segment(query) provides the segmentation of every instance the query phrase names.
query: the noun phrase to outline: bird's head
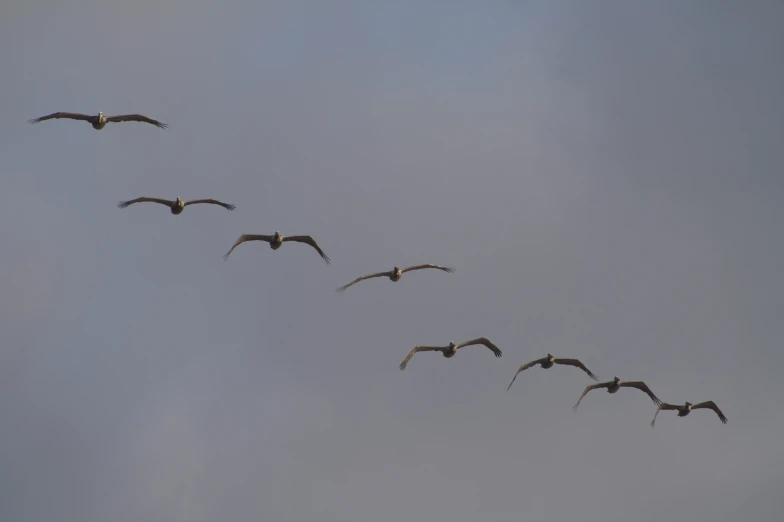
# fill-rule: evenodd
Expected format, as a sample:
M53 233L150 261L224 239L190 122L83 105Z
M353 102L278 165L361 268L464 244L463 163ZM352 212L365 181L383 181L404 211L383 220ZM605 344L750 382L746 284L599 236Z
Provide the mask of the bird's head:
M177 197L176 200L176 205L182 207L184 203L181 199L182 198Z
M547 361L553 362L554 358L554 356L552 354L548 353L546 357L549 360Z
M686 400L685 405L686 409L691 409L692 403L691 403L687 401Z
M103 117L103 112L101 111L99 111L98 115L100 116L98 117Z
M614 381L616 384L620 383L621 379L617 376L614 377Z
M398 276L401 274L401 269L399 267L395 266L393 269L393 273Z
M454 342L450 341L449 344L449 348L453 350L456 348L456 344Z

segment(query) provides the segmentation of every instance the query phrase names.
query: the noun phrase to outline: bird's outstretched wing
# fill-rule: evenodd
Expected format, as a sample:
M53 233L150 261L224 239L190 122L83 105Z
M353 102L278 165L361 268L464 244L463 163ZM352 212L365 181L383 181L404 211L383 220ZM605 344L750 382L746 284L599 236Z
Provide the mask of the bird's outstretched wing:
M140 114L126 114L124 115L118 115L107 117L105 118L107 122L128 122L126 121L144 122L152 124L160 128L164 129L168 127L168 124L158 121Z
M655 414L653 419L650 424L652 428L653 427L659 411L664 410L680 410L681 407L677 405L674 405L666 403L661 403L658 407Z
M152 202L157 203L171 207L175 202L173 201L162 199L146 197L141 197L135 199L118 203L118 208L124 208L132 204L143 202Z
M51 114L37 118L31 119L27 122L33 124L43 121L51 119L57 119L64 118L92 122L96 120L96 117L84 114L77 113L63 112L56 112Z
M579 398L577 402L573 407L573 411L577 409L581 401L588 392L595 389L603 388L607 388L615 382L613 381L607 381L609 382L599 383L587 386Z
M363 280L379 277L387 276L387 277L392 275L391 270L386 272L382 272L361 276L357 278L349 283L336 289L337 292L342 292L351 286Z
M588 376L594 380L598 380L598 377L594 374L580 361L576 359L570 359L554 358L554 364L569 365L582 369Z
M221 206L231 211L232 211L237 207L232 204L228 204L215 199L200 199L198 200L193 200L185 202L184 206L195 204L212 204Z
M418 265L405 268L400 271L403 273L410 271L425 269L429 268L433 268L438 269L450 273L454 272L455 270L454 268L446 267L441 266L432 264L421 264L423 265Z
M619 387L630 387L638 389L646 393L651 399L655 404L660 405L661 403L660 399L656 396L644 382L640 381L636 381L632 382L622 382Z
M727 423L727 419L725 415L721 411L713 401L708 401L693 405L692 405L691 409L710 409L714 411L719 417L722 423Z
M541 358L543 359L534 360L524 364L519 368L514 376L507 389L507 391L510 389L517 376L523 371L537 364L544 362L547 358Z
M480 344L485 346L493 352L496 357L502 357L502 351L495 345L486 338L482 337L482 338L473 339L473 340L458 344L455 346L455 350L463 347Z
M322 250L311 236L284 236L282 242L293 241L307 244L313 247L325 261L328 265L330 263L330 259Z
M406 368L407 364L414 354L418 352L427 351L443 351L446 347L426 346L417 346L413 348L399 366L400 370L404 370Z
M233 250L239 245L247 241L252 241L256 240L261 241L271 242L273 236L267 235L242 234L227 253L223 257L225 261Z

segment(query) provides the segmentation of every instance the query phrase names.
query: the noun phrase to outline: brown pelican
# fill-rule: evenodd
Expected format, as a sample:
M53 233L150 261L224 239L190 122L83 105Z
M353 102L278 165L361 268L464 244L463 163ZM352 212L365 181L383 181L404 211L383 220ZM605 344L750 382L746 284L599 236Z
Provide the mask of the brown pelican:
M698 404L694 404L687 402L683 405L675 405L667 403L661 403L658 407L651 423L652 428L654 426L657 415L662 410L678 410L678 417L686 417L692 410L699 409L712 409L719 417L722 423L727 423L727 419L721 411L713 401L707 401Z
M118 203L118 208L124 208L132 204L142 202L153 202L168 206L172 214L177 215L181 213L186 206L194 204L213 204L221 206L231 211L235 209L235 205L229 204L213 199L203 199L187 201L183 201L178 196L175 201L146 197L141 197L136 199Z
M482 344L491 350L497 358L502 356L502 351L495 345L486 338L482 338L479 338L459 344L451 342L446 346L441 347L431 346L416 346L406 357L400 365L400 370L404 370L408 362L413 356L415 353L425 351L441 351L443 356L447 358L453 357L458 349L463 347Z
M80 120L89 122L95 130L99 130L103 129L107 122L120 122L133 121L150 123L160 128L165 128L169 125L139 114L131 114L112 116L107 117L101 112L96 116L77 113L61 112L56 112L51 114L33 119L27 121L30 123L37 123L44 120L65 118L75 120Z
M529 368L538 364L545 369L549 369L555 364L568 365L580 368L594 380L598 380L598 378L580 361L576 359L568 359L556 358L552 355L548 353L547 356L541 359L531 361L521 366L516 373L508 387L507 391L510 389L517 376L521 372Z
M223 256L225 261L232 251L239 245L247 241L252 241L256 240L269 242L272 249L277 250L284 242L293 241L307 244L313 247L328 264L330 263L329 257L324 253L311 236L283 236L277 230L273 236L265 235L242 234L227 253Z
M623 387L629 387L636 388L648 394L655 404L659 405L661 402L643 381L628 382L622 382L619 377L615 376L613 381L595 384L587 386L577 402L572 408L576 410L584 396L593 389L606 388L608 393L613 394Z
M403 273L410 271L431 268L438 269L450 273L455 272L454 268L445 267L432 264L425 264L408 267L402 269L395 266L391 271L375 273L362 276L343 286L335 290L338 292L342 292L351 286L363 280L378 277L388 277L391 281L396 282L400 280Z

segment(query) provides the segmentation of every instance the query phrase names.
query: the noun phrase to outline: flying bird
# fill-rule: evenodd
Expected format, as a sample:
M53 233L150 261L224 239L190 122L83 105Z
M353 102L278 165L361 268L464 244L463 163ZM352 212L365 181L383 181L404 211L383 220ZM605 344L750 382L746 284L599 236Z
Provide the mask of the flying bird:
M667 403L661 403L657 409L653 419L650 424L653 428L656 418L660 410L674 410L678 411L678 417L686 417L692 410L699 409L712 409L718 416L722 423L726 424L727 420L726 416L721 411L713 401L708 401L697 404L693 404L686 401L684 405L675 405Z
M141 197L139 198L118 203L118 208L124 208L135 203L146 202L152 202L161 204L169 207L172 214L176 215L181 214L185 206L196 204L212 204L221 206L231 211L233 211L236 207L232 204L228 204L215 199L203 199L187 201L183 201L178 196L175 201L146 197Z
M325 261L329 265L330 259L322 250L311 236L283 236L277 230L274 235L264 235L242 234L227 253L223 256L225 261L232 251L239 245L247 241L264 241L268 242L273 250L277 250L285 242L293 241L307 244L313 247Z
M519 373L529 368L538 364L545 369L551 368L554 364L569 365L582 369L588 376L594 380L598 380L598 378L580 361L576 359L567 359L557 358L548 353L546 357L536 360L531 361L521 366L516 373L507 389L508 392Z
M486 338L482 337L473 340L458 344L451 342L446 346L441 347L431 346L416 346L406 357L400 365L400 370L404 370L406 367L408 362L416 352L431 351L441 351L443 356L447 358L453 357L458 349L464 347L474 345L483 345L490 349L496 357L502 357L502 351L495 345Z
M112 116L107 117L100 111L97 116L77 113L61 112L56 112L51 114L37 118L28 120L28 122L33 124L50 119L60 119L64 118L69 119L86 121L90 123L94 129L99 130L103 129L107 122L124 122L129 121L144 122L152 124L160 128L167 128L168 124L160 122L140 114L131 114Z
M576 410L584 396L591 390L602 388L606 388L608 393L613 394L623 387L627 387L636 388L646 393L653 401L653 402L658 405L662 403L643 381L626 382L622 382L619 377L615 376L613 381L595 384L587 386L577 402L572 408Z
M450 273L454 272L456 269L432 264L423 264L404 268L394 267L391 271L375 273L362 276L343 286L335 290L338 292L342 292L353 285L361 281L372 278L381 277L388 277L391 281L395 282L399 281L405 272L430 268L438 269Z

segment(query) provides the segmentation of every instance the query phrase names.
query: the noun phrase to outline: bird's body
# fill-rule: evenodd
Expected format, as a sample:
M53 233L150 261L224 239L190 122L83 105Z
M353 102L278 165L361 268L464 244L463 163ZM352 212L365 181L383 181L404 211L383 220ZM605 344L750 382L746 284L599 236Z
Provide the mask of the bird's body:
M33 119L27 121L30 123L36 123L51 119L68 119L86 121L96 130L102 130L108 122L121 122L132 121L149 123L161 128L165 128L169 125L140 114L131 114L112 116L107 117L101 112L96 115L89 115L78 113L60 112L56 112L51 114Z
M712 409L718 416L722 423L727 423L727 419L721 411L713 401L708 401L696 404L693 404L687 401L682 405L677 405L666 403L661 403L658 407L651 423L652 428L654 425L659 412L663 410L674 410L678 412L677 417L683 417L688 416L694 409Z
M396 266L391 271L375 273L362 276L335 290L341 292L355 284L366 279L381 277L387 277L390 281L395 282L399 281L404 273L409 271L420 270L430 268L435 268L450 273L455 272L454 268L445 267L432 264L425 264L408 267L402 269Z
M659 405L661 402L645 383L641 381L627 382L621 381L619 377L615 376L613 381L610 381L587 386L577 402L572 408L576 410L584 396L590 391L594 389L605 388L608 393L613 394L617 393L621 388L626 387L636 388L646 393L655 404Z
M576 359L563 359L554 357L553 355L548 353L547 356L541 359L531 361L521 366L516 373L509 385L507 391L510 389L517 376L523 371L538 364L544 369L548 369L553 367L556 364L573 366L581 369L593 379L598 381L598 378L580 361Z
M264 241L268 242L271 249L276 250L280 248L284 242L294 241L307 244L313 247L327 264L330 264L330 259L321 249L311 236L285 236L276 231L274 235L242 234L227 253L223 256L225 261L233 250L239 245L247 241Z
M452 358L460 348L473 345L483 345L490 349L496 357L502 357L502 351L495 345L486 338L478 338L473 340L458 344L451 342L445 346L416 346L406 357L400 365L401 370L405 369L409 361L415 353L423 351L440 351L445 358Z
M178 197L174 201L162 199L146 197L141 197L136 199L118 203L118 208L125 208L130 205L142 202L152 202L161 204L169 207L171 214L178 215L183 211L186 206L194 204L212 204L221 206L231 211L235 209L235 205L229 204L213 199L205 199L185 201Z

